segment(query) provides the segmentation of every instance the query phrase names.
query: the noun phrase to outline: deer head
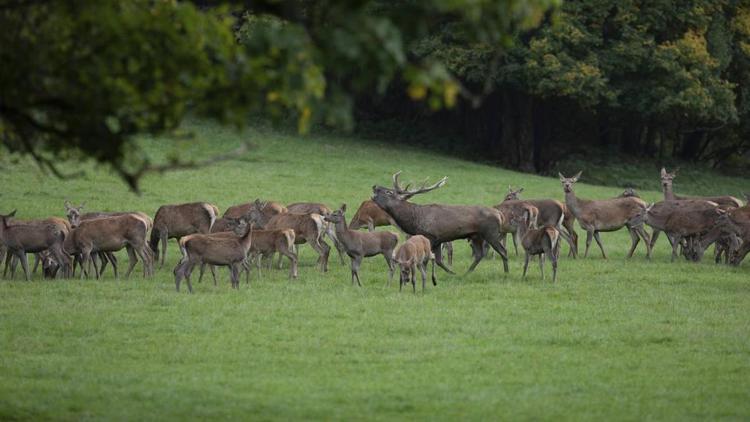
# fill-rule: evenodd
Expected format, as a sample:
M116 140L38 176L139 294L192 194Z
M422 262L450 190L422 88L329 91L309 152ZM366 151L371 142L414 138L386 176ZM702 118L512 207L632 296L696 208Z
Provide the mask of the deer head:
M511 186L512 185L508 185L508 193L504 196L504 201L513 200L519 200L519 194L525 189L522 187L517 190L513 190Z
M566 178L562 173L558 173L561 182L565 193L573 193L573 186L579 179L583 171L579 171L576 175L571 178Z
M630 187L627 187L622 193L620 196L623 197L639 197L637 193L634 188Z
M679 168L674 171L673 173L667 172L665 168L662 168L661 171L660 175L662 186L665 189L671 189L672 187L673 180L676 176L678 171L679 171Z
M266 207L266 202L256 199L254 202L253 206L248 213L244 218L253 224L259 227L264 227L270 218L261 211Z
M340 209L334 211L329 214L324 216L324 220L332 223L337 224L341 222L344 222L346 209L346 205L345 203L341 205Z
M373 194L372 198L374 202L382 208L386 208L407 200L415 195L431 191L441 187L446 183L448 177L444 177L435 184L428 186L426 181L417 189L411 190L409 183L405 188L400 186L399 179L400 171L393 175L393 189L377 186L373 186Z
M85 207L85 202L81 203L78 207L74 207L70 202L71 201L66 200L64 204L66 211L66 215L70 223L73 228L80 226L80 220L81 210Z

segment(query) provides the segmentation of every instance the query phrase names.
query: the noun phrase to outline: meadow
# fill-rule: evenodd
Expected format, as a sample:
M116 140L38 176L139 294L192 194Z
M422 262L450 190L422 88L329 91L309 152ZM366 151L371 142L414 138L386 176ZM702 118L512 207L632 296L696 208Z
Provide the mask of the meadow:
M332 252L328 274L318 272L312 248L301 247L300 279L289 282L286 269L268 272L233 291L226 270L219 270L220 284L194 282L195 294L175 293L172 271L179 256L175 241L170 241L167 264L151 279L141 279L138 267L131 280L115 280L109 271L102 280L0 280L0 420L92 419L405 420L506 419L521 420L748 420L750 409L750 262L736 268L716 265L708 254L702 263L669 262L669 249L663 235L650 262L641 244L631 260L624 259L631 240L625 231L601 235L610 258L604 261L595 247L587 259L561 258L558 283L540 279L538 266L532 262L527 279L521 279L522 259L511 254L510 275L503 274L501 260L485 259L472 274L462 274L471 262L468 243L456 241L455 276L438 270L438 285L423 293L399 292L397 281L386 288L387 271L382 257L365 260L360 273L364 288L351 286L349 268ZM136 195L105 168L89 164L62 164L66 170L86 170L85 177L67 181L46 177L28 160L5 155L0 158L0 214L17 209L19 219L64 214L63 201L85 202L88 210L141 210L153 216L159 205L202 200L213 202L221 208L259 198L283 202L320 201L334 208L346 201L349 219L374 184L389 185L392 172L403 170L402 179L417 181L449 176L445 187L414 199L419 203L496 204L510 185L525 187L525 198L563 197L560 181L511 171L377 141L330 135L297 136L259 127L242 132L194 121L185 127L196 134L192 141L144 138L142 142L155 161L177 154L199 157L234 148L248 140L256 147L242 157L202 169L147 176L141 196ZM685 194L720 193L737 195L750 189L748 179L701 175L701 185L677 178L674 189ZM581 198L613 198L622 188L588 185L585 172L575 190ZM659 191L642 191L640 195L650 202L662 198ZM586 234L578 227L582 253Z

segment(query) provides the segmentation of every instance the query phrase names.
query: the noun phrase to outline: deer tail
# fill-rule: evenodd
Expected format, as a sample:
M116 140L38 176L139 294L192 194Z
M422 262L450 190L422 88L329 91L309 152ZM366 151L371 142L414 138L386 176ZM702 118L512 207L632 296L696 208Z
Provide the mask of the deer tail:
M211 204L205 203L202 204L202 205L208 216L209 220L209 233L217 218L217 214L218 208Z

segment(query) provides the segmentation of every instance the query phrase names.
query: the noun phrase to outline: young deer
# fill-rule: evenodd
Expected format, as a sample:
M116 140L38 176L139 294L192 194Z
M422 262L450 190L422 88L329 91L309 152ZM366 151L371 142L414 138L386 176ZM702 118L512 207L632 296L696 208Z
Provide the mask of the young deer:
M536 207L539 211L537 222L537 226L553 226L557 228L561 235L569 245L569 255L576 259L578 252L578 236L575 230L575 217L567 206L562 202L552 199L541 199L521 200L519 194L525 189L522 187L515 191L509 184L508 191L503 201L519 200L523 202Z
M70 261L63 250L63 244L66 234L61 225L40 223L28 224L10 224L10 220L15 216L16 210L7 215L0 215L0 243L6 247L9 254L16 257L21 263L27 281L31 280L28 266L27 253L37 253L48 250L52 253L63 268L63 274L69 275ZM6 269L11 258L6 258Z
M646 203L639 198L633 197L618 198L601 200L589 200L578 198L575 194L573 187L580 177L581 171L572 178L567 178L560 173L559 177L564 190L566 204L581 225L587 232L586 249L584 254L586 258L593 236L600 248L604 259L607 257L598 233L616 231L626 226L631 236L631 247L627 257L631 258L641 237L644 241L647 249L647 259L651 257L650 237L643 227L642 221L639 225L634 219L646 208Z
M275 230L255 230L253 233L253 239L250 251L250 255L255 259L259 278L261 275L262 257L267 257L271 258L275 252L279 252L279 254L287 257L290 261L290 271L289 275L290 279L298 277L298 257L294 250L295 238L295 232L291 229L279 229Z
M321 265L321 271L326 272L328 259L330 250L330 246L322 239L323 229L313 215L305 214L281 213L269 218L269 217L260 211L264 208L264 203L256 199L256 206L251 209L248 218L257 228L268 230L291 229L295 231L295 244L309 243L319 255L318 263Z
M504 223L501 228L504 244L508 234L511 234L514 246L516 256L518 255L517 240L517 226L514 218L524 215L528 215L531 227L536 228L539 212L537 207L523 201L513 200L505 201L493 207L497 209L504 215Z
M340 261L343 266L345 263L344 258L345 250L343 246L337 238L334 226L325 220L324 217L331 214L332 210L322 203L306 202L299 202L287 205L287 209L289 213L298 214L307 214L318 220L325 234L332 242L337 251ZM281 255L279 258L279 268L281 268Z
M346 204L342 204L341 208L324 217L329 222L334 224L337 237L343 246L347 254L351 259L351 272L352 284L356 281L361 288L359 273L359 269L363 258L382 254L384 257L389 269L389 283L392 278L395 265L392 261L394 248L398 242L398 234L391 232L362 232L348 229L345 218Z
M252 243L252 225L248 225L244 219L235 229L235 236L227 236L223 233L213 234L193 234L179 243L184 254L183 258L174 270L176 289L178 293L181 281L184 277L187 281L189 293L193 293L190 277L195 265L209 264L229 267L232 287L239 290L239 266L245 262Z
M179 239L184 236L197 233L207 234L217 219L218 209L215 205L204 202L197 202L175 205L164 205L159 208L155 216L149 244L153 252L153 256L158 260L160 256L158 247L160 241L162 244L162 250L160 262L160 269L164 264L166 257L167 243L168 239L173 238Z
M406 240L394 253L393 258L400 267L400 282L399 291L401 291L404 284L412 283L414 293L416 293L416 273L418 269L421 273L422 279L422 291L425 292L426 278L426 267L428 262L432 260L432 282L435 287L437 284L434 272L435 257L431 250L431 245L429 239L421 235L415 235Z
M545 226L539 229L535 229L529 228L529 224L528 215L515 217L516 226L518 227L518 236L525 252L525 256L523 278L525 278L529 262L531 256L539 255L539 262L542 279L544 279L544 258L549 256L553 272L553 283L556 282L557 266L560 246L559 242L560 232L553 226Z

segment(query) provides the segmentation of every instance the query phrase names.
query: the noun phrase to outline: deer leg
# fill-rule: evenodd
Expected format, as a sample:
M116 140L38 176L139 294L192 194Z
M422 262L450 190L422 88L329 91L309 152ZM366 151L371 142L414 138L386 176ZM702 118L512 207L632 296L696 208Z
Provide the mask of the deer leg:
M363 257L359 255L352 256L351 261L352 283L353 286L355 279L359 287L362 286L360 281L359 274L359 270Z
M40 257L39 253L35 253L34 256L34 264L32 272L32 274L36 274L41 260Z
M136 254L133 247L129 244L125 246L127 251L128 257L128 268L125 275L125 278L128 279L135 266L138 261Z
M647 259L651 260L652 252L651 240L648 233L645 229L643 225L641 225L635 228L636 232L643 240L647 250Z
M656 243L657 238L658 238L661 231L655 228L654 228L651 236L651 240L650 245L652 249L653 249Z
M142 263L143 269L142 277L145 279L147 277L149 265L148 257L148 253L144 251L148 250L148 247L144 245L139 248L133 247L132 248Z
M422 290L423 294L424 294L426 286L426 280L427 276L425 266L424 261L420 263L419 268L421 272L422 280Z
M217 286L217 283L215 271L215 266L211 265L209 265L209 269L211 273L214 285L215 286ZM204 268L202 264L201 268L201 272L202 272Z
M85 249L81 251L81 270L80 279L83 280L85 274L86 278L90 277L89 276L90 267L88 268L87 269L87 264L89 264L90 255L90 251L89 249Z
M390 286L394 273L394 269L395 265L393 263L392 259L392 255L393 251L391 250L387 250L382 253L389 269L389 277L388 281L387 286Z
M442 249L441 244L436 244L432 245L432 251L435 256L435 258L437 265L445 271L451 274L455 274L452 270L445 265L442 260Z
M167 250L168 232L166 228L159 233L160 237L161 247L162 251L160 259L160 264L159 269L161 269L165 263L165 259Z
M411 272L411 281L413 288L413 294L416 294L416 274L417 266L416 262L414 262L412 263Z
M569 245L569 252L568 256L572 256L574 259L577 255L574 249L575 247L572 239L568 233L567 230L563 229L562 226L558 226L557 228L560 235Z
M452 242L446 242L441 245L445 248L446 256L448 261L448 265L451 266L453 265L453 249Z
M515 231L511 233L511 236L513 243L515 254L515 256L518 256L518 249L517 244L518 246L517 236L517 232Z
M97 252L94 256L94 264L97 265L98 260L101 259L100 272L102 274L103 274L105 269L108 262L107 258L104 252Z
M586 250L585 248L584 258L587 258L591 242L592 242L593 236L593 231L588 231L587 229Z
M504 246L501 245L499 241L499 236L495 235L494 237L489 237L485 239L501 257L503 261L504 272L507 273L509 272L508 261L508 255L507 251ZM477 260L475 264L472 264L474 268L479 261Z
M544 280L544 269L545 253L543 253L539 255L539 262L541 275L541 279Z
M528 267L530 259L530 253L529 255L528 251L525 251L524 263L524 267L522 277L522 279L525 279L526 277Z
M466 274L472 272L484 256L485 255L484 248L485 241L478 237L473 237L470 239L472 252L473 261L468 270Z
M593 235L602 253L604 259L607 259L607 257L602 243L598 231L594 231Z
M18 265L20 261L20 259L18 256L14 255L10 260L11 261L10 270L10 274L11 280L15 280L15 273Z
M637 246L640 241L640 238L636 232L634 228L629 228L628 231L630 235L631 239L631 247L628 254L627 253L627 258L632 258L632 257Z
M28 261L27 254L23 251L21 250L17 255L20 261L25 275L26 281L30 281L31 279L29 270L28 265Z
M186 269L189 264L189 259L184 259L186 260L181 260L175 268L173 272L175 276L176 291L179 292L180 284L183 277L184 279Z
M553 248L552 250L551 248L549 255L553 273L553 285L556 281L557 270L558 260L558 256L557 251Z
M669 240L672 240L672 251L671 262L674 262L675 259L678 255L678 247L679 247L682 240L681 236L677 235L672 239Z
M322 272L327 272L327 267L330 250L330 246L322 239L313 239L310 244L316 251L319 255L319 261L321 264L321 268Z
M9 249L7 249L6 252L5 265L3 274L3 278L6 278L8 270L10 266L14 256L12 251ZM11 279L13 278L11 275Z

